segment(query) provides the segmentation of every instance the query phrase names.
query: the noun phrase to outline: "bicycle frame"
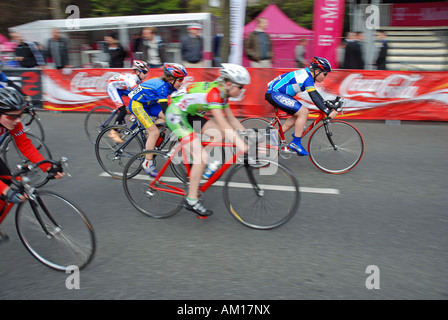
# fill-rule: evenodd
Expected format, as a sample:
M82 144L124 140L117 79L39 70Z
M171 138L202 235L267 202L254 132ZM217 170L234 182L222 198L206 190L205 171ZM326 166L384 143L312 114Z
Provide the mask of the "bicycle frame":
M151 183L150 187L157 191L161 191L185 196L186 194L184 189L169 185L161 180L164 173L172 161L175 155L181 150L182 152L182 157L184 161L184 165L186 169L188 178L190 175L190 167L187 162L188 158L182 143L179 143L174 150L169 153L169 158L161 169L158 174ZM201 192L205 192L214 182L218 180L227 169L235 162L237 158L243 154L243 151L239 150L218 169L205 183L201 185L199 189ZM208 147L206 146L215 147L235 147L234 143L217 142L203 141L201 146ZM156 183L160 183L162 185L167 188L156 186Z
M276 107L275 109L275 118L273 118L269 123L273 126L278 126L279 130L280 137L282 141L286 140L284 131L283 130L280 120L292 116L286 113L280 113ZM302 135L302 137L303 137L311 131L319 122L324 120L326 116L323 112L319 112L318 116L304 131Z

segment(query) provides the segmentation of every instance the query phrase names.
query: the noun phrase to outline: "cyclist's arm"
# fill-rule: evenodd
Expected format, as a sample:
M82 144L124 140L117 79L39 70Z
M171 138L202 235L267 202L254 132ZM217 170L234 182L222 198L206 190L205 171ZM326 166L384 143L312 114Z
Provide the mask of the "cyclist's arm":
M331 111L325 104L325 102L321 95L319 94L315 88L316 87L311 87L313 88L307 88L306 90L311 98L314 104L323 112L327 115L328 115L332 112Z
M240 130L245 131L245 129L243 125L241 123L234 115L230 107L227 107L223 109L225 115L229 123L235 130L239 129Z
M22 124L18 123L16 127L12 130L9 133L15 141L18 148L23 155L32 162L36 163L45 159L43 157L40 153L34 146L31 141L26 135L23 128ZM42 171L47 171L52 165L47 163L39 166Z

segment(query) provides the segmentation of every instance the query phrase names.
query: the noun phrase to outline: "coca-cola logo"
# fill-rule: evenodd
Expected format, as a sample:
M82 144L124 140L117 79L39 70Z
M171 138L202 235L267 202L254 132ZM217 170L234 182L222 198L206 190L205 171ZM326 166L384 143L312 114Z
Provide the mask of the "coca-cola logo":
M416 97L419 87L414 84L422 78L422 76L415 74L408 75L398 74L391 75L383 79L364 78L362 74L355 73L350 75L344 79L340 86L340 92L343 97L355 97L357 96L362 97L384 99L408 99Z
M77 93L86 92L93 93L97 93L103 95L106 91L107 80L109 80L112 76L116 74L115 72L107 72L99 76L89 76L89 73L85 72L78 72L73 78L70 83L70 88L72 92Z

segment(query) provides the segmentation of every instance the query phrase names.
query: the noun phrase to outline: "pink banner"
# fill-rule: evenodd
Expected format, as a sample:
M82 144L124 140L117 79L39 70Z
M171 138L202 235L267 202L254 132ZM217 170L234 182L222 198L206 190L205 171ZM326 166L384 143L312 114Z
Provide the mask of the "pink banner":
M340 41L342 35L344 14L345 0L315 0L314 5L313 30L315 35L314 48L313 52L315 56L323 57L329 60L329 61L334 68L338 67L337 64L336 54Z
M413 3L401 4L399 3L393 4L391 19L391 26L448 26L448 2L438 2L424 3L420 3Z

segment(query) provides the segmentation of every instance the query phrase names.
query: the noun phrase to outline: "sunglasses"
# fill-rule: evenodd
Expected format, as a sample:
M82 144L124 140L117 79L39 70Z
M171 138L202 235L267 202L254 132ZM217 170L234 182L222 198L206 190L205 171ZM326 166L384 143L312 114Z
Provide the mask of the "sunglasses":
M184 78L176 78L176 82L177 80L180 84L181 83L184 81Z
M240 89L241 91L244 87L244 85L239 84L235 84L235 83L231 86L234 86Z
M17 114L9 114L5 113L2 115L5 115L7 119L13 121L21 118L22 114L23 113Z

